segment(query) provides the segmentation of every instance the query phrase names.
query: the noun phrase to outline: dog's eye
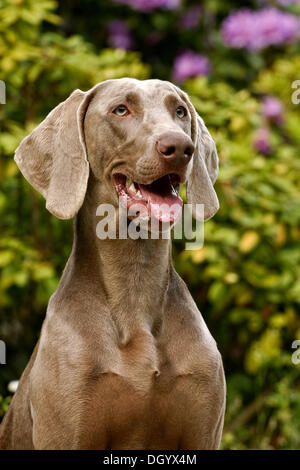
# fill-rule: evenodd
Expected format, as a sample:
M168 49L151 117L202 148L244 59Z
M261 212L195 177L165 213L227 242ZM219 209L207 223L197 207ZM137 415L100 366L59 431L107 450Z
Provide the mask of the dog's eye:
M118 107L114 109L113 113L119 116L125 116L129 114L129 112L128 108L124 105L119 105Z
M183 106L179 106L176 110L176 115L180 118L181 118L185 117L187 113L186 114L186 110Z

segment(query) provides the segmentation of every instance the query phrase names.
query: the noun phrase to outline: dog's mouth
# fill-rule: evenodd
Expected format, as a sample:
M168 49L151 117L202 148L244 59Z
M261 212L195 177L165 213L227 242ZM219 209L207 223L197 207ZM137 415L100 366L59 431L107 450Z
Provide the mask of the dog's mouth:
M165 223L175 223L181 218L182 207L183 201L179 195L180 183L180 179L179 175L171 173L164 176L154 181L150 184L143 184L135 182L124 174L118 173L114 175L114 184L118 196L128 209L130 215L145 218L155 217L159 221Z

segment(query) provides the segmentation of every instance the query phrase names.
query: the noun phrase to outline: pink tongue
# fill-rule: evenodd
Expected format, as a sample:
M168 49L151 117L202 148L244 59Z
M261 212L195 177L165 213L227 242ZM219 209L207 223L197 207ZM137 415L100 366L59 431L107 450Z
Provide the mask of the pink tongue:
M148 203L148 214L153 216L161 222L168 222L175 223L181 218L182 206L183 202L171 185L170 181L165 177L149 185L145 185L139 184L141 193L144 199L147 199Z

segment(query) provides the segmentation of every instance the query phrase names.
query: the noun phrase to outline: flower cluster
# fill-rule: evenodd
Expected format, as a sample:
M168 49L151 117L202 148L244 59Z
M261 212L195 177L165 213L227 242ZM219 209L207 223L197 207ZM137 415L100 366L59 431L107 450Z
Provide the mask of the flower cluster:
M252 51L262 49L271 45L276 45L291 41L299 35L300 20L292 14L273 8L264 8L257 11L252 11L248 9L243 9L230 14L223 23L222 28L222 33L225 43L235 48L245 48Z
M181 3L181 0L114 0L116 3L125 4L136 10L147 13L157 8L165 9L166 10L170 10L175 9L179 7Z
M283 114L284 110L283 107L283 103L279 99L274 96L269 95L264 97L262 101L261 113L265 121L264 127L259 128L256 133L254 137L253 145L256 151L264 155L268 155L272 150L269 125L272 123L278 126L282 126L284 122Z
M110 47L115 48L119 48L127 50L131 49L133 42L129 31L127 26L125 22L121 20L116 20L109 23L108 28L108 43Z
M211 70L211 66L209 60L206 56L194 52L190 50L185 50L177 56L173 68L173 79L178 82L181 82L188 78L197 76L202 75L209 75Z
M283 6L288 6L292 4L295 4L300 3L300 0L276 0L276 3ZM267 3L271 3L272 0L261 0L262 2Z
M260 153L264 155L268 155L271 151L270 132L268 128L267 127L263 127L258 129L255 135L253 145L255 149L256 150Z
M197 27L199 23L199 21L203 13L203 9L201 5L196 5L192 6L181 16L180 21L180 26L184 28L185 29L193 29Z
M272 122L280 126L283 122L283 105L281 101L277 98L273 96L267 96L263 99L262 106L262 114L268 122Z
M277 3L282 5L285 6L289 5L294 4L300 3L300 0L277 0Z

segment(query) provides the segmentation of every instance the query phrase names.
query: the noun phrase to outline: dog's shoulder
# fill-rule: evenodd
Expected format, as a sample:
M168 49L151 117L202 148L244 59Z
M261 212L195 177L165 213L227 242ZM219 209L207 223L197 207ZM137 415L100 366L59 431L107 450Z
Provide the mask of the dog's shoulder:
M187 374L207 376L207 379L214 377L222 367L222 358L216 343L205 322L203 317L184 282L174 269L171 275L166 301L166 308L165 317L168 324L166 330L168 334L167 342L178 350L178 354L176 356L180 365L179 369L182 374Z

